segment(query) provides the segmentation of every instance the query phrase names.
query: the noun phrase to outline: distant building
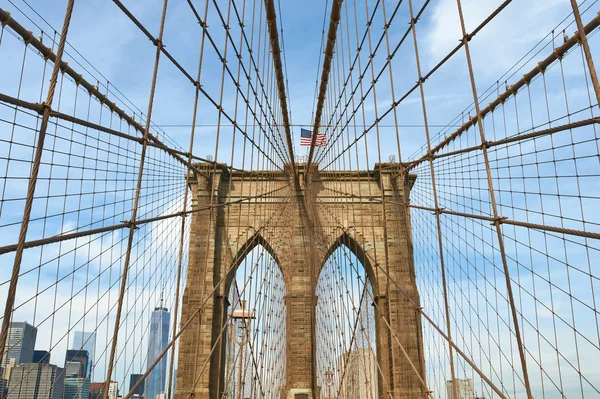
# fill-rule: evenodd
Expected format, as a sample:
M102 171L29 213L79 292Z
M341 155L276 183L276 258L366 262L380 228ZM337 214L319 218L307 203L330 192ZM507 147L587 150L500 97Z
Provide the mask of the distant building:
M364 348L350 351L341 356L339 360L339 370L345 370L344 379L341 383L340 397L358 399L374 399L378 398L377 360L375 354L371 348ZM323 394L327 394L326 387L322 387Z
M7 394L8 390L8 381L4 379L0 379L0 399L6 399Z
M8 385L8 390L7 399L63 399L64 381L64 370L54 365L43 363L24 363L13 368Z
M452 380L446 381L447 399L474 399L475 395L472 380L470 379L455 379L456 388L456 392L457 396L454 398L454 392L453 387Z
M32 363L33 359L37 330L36 328L26 322L11 322L8 330L8 334L1 366L4 370L10 364L10 360L14 359L16 365L27 363Z
M74 336L73 342L70 349L77 350L83 350L87 351L88 357L88 362L86 366L87 368L85 376L92 380L92 373L93 369L95 348L96 340L96 332L89 332L75 331Z
M66 362L65 367L65 376L68 377L77 378L81 378L81 371L83 367L83 365L79 362Z
M95 382L90 384L90 390L89 399L103 399L104 392L104 388L105 382ZM108 395L108 399L117 399L118 395L118 385L116 381L111 381L109 385Z
M91 383L90 384L90 390L89 399L102 399L103 397L103 387L104 383L100 382L93 382Z
M108 395L108 399L117 399L119 393L118 390L118 383L114 381L111 381L109 387Z
M50 354L48 351L42 350L34 350L33 359L32 358L32 363L45 363L49 364L50 362Z
M67 376L64 380L64 399L88 399L90 395L90 382L88 378L84 377L77 377Z
M174 369L173 372L172 380L171 385L171 397L174 397L176 390L176 381L177 369Z
M137 382L141 379L142 375L143 374L131 374L130 377L129 391L131 391ZM141 383L138 387L133 394L133 395L138 397L142 397L144 392L144 383Z
M67 376L88 377L88 362L89 364L88 352L85 350L81 350L71 349L66 351L65 362L65 367Z
M152 313L151 319L147 365L149 368L168 344L170 319L170 315L169 310L161 306L156 308ZM165 392L166 387L166 383L167 362L168 356L164 356L155 367L145 380L144 395L145 399L156 399L157 395Z
M7 381L10 379L11 370L17 365L15 359L10 359L7 365L3 368L3 372L2 374L4 379Z

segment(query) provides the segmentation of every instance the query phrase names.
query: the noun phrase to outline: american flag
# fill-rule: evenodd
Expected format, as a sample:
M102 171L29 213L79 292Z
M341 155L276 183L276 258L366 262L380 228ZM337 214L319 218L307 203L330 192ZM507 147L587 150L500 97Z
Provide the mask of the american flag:
M312 132L309 130L301 129L301 134L300 145L303 146L310 146L312 141ZM317 132L317 137L316 139L315 146L325 146L327 142L326 137L325 135L318 133Z

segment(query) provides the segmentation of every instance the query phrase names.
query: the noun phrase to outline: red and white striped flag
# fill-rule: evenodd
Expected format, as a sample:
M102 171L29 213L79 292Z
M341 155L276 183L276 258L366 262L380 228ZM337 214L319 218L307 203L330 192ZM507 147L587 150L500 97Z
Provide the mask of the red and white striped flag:
M302 129L301 130L300 146L310 146L312 142L312 132L308 130ZM315 141L315 146L324 146L327 144L327 140L325 135L318 133L317 132L316 143Z

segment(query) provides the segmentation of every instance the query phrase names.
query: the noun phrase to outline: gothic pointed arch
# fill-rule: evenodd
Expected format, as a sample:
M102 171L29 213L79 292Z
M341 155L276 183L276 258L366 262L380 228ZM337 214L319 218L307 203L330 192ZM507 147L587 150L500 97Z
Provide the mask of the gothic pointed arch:
M384 390L389 389L389 378L381 373L381 365L379 357L380 335L377 320L378 311L374 305L377 301L373 264L365 250L348 231L344 230L324 254L324 258L317 275L315 290L316 303L315 307L316 375L317 384L324 390L321 397L340 397L377 399ZM327 374L331 375L329 384L325 379Z
M274 249L261 233L257 230L237 251L229 265L224 294L226 307L223 322L223 340L219 355L222 371L220 377L221 397L275 397L279 395L280 387L286 385L287 344L286 346L288 312L285 299L287 294L286 284L283 277L283 270Z
M233 256L232 262L228 269L227 277L225 283L225 292L229 292L232 282L239 267L245 260L248 254L250 254L257 246L263 247L268 254L272 257L274 261L279 267L285 278L282 265L276 252L269 242L260 231L255 231L237 251Z
M374 294L377 295L378 291L378 287L375 268L377 267L372 261L372 259L364 248L355 238L352 229L348 229L343 231L333 242L325 253L319 267L317 275L321 272L327 261L337 249L343 246L351 252L361 264L364 268L368 279L373 289Z

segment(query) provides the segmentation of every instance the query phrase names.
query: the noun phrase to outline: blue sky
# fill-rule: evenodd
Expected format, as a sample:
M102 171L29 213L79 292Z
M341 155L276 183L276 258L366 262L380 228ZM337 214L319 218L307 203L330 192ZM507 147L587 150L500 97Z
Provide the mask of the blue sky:
M76 4L68 41L104 76L93 73L104 85L106 79L145 113L154 56L153 46L112 2L90 1ZM494 83L528 51L558 25L570 8L567 1L515 0L472 41L473 61L480 93ZM323 18L328 11L322 1L282 2L279 25L284 31L285 58L288 72L292 123L310 125L313 109L315 80L320 73L319 56ZM428 81L425 85L431 125L446 125L472 102L463 55L454 58ZM454 1L442 0L432 3L417 25L423 73L427 71L458 43L460 35ZM160 66L153 121L157 125L190 125L194 89L164 58ZM164 41L168 50L188 71L195 72L197 65L200 29L193 19L186 3L173 3L168 7ZM397 96L417 81L411 43L407 41L394 64ZM127 1L123 3L156 36L162 2L157 0L143 2ZM501 1L480 2L467 0L464 4L467 29L472 31ZM55 28L61 27L64 3L32 1L31 5ZM207 52L204 83L211 95L217 98L221 71L217 60ZM399 110L402 124L423 124L418 97L411 96ZM406 128L400 132L403 152L410 156L424 141L424 129ZM213 153L214 126L200 128L195 152L200 155ZM189 127L165 127L164 131L183 147L187 147ZM378 107L384 109L390 104L389 81L384 81L378 88ZM199 124L216 124L215 111L200 112ZM404 23L403 28L390 31L391 44L395 43L404 31ZM222 32L211 28L217 44L222 47ZM406 20L408 7L402 6L397 21ZM208 15L209 26L220 25L215 15ZM34 15L32 19L48 33L49 28ZM18 0L12 1L31 16L32 12ZM392 135L393 130L382 128L382 136ZM414 8L419 9L423 1L415 1ZM378 37L381 29L374 29L374 37ZM15 8L7 0L6 9ZM390 150L381 155L387 159ZM19 18L19 11L14 11L15 18ZM230 133L224 132L225 141ZM300 128L294 127L296 136ZM432 135L439 129L432 128ZM569 35L575 29L571 25Z
M501 213L515 219L597 231L598 166L595 128L579 128L574 135L503 147L491 152L495 181ZM68 63L131 114L146 113L155 48L111 1L77 1L69 34ZM25 269L34 271L19 286L19 304L33 298L38 286L51 288L37 300L40 320L53 313L53 298L67 305L56 318L65 330L73 328L67 317L88 310L100 316L113 306L126 233L119 231L64 245L26 251ZM515 0L472 40L471 49L477 88L484 106L504 89L505 81L512 84L563 41L563 28L571 37L574 29L567 0ZM100 159L107 171L94 174L95 180L106 178L110 185L104 188L90 182L64 187L58 181L39 184L44 193L69 193L68 202L40 200L33 216L56 215L33 223L28 238L39 238L127 219L139 150L117 141L102 145L103 156L85 152L104 136L79 132L68 147L70 131L65 125L56 132L55 148ZM548 121L567 123L565 97L569 102L570 121L591 116L583 66L578 50L547 72L545 82L538 78L530 87L531 109L527 92L520 92L517 103L508 102L503 111L485 119L487 138L509 136L535 128L548 127ZM292 123L311 126L315 97L315 79L320 75L319 54L324 19L328 21L329 5L322 1L282 1L278 24L282 28ZM173 294L179 220L153 224L136 233L136 266L141 275L132 285L147 307L135 309L130 320L144 325L162 290ZM564 264L590 270L599 257L593 243L576 242L560 249L554 238L505 229L510 246L511 265L524 289L532 286L539 277L520 275L540 263L548 265L546 279L567 290ZM434 143L473 113L471 90L463 51L459 52L425 83L428 118ZM160 65L152 121L159 129L159 138L179 148L188 148L194 88L163 56ZM437 161L440 205L456 211L490 214L489 197L476 189L486 184L481 157L454 164ZM425 74L458 43L460 36L455 0L433 0L416 26L422 70ZM39 102L50 73L42 77L43 61L31 51L27 53L23 83L19 85L24 46L5 31L0 48L0 92ZM185 168L169 158L152 151L147 180L153 186L144 193L142 216L149 217L168 213L182 204ZM201 30L190 13L187 2L169 2L163 43L171 54L194 76L197 68ZM52 28L60 30L67 1L29 0L32 9L22 0L0 0L0 7L10 11L14 18L37 35L43 30L44 43L51 46ZM194 153L242 166L241 139L232 151L233 128L221 128L219 151L215 154L216 112L204 98L200 103ZM24 127L8 128L14 111L0 106L1 167L10 177L27 177L33 137ZM493 247L494 236L472 236L465 222L447 222L448 257L454 245L464 245L464 257L448 263L458 297L465 292L469 274L486 256L468 250L464 236L487 249ZM425 136L419 93L415 91L398 108L402 160L409 160L422 155ZM0 213L0 244L14 244L22 212L23 180L7 180L2 192L3 204ZM439 291L438 252L427 240L432 238L432 218L420 214L422 239L418 244L423 281L421 290ZM379 157L384 161L397 154L395 132L389 115L380 127L380 154L373 130L366 136L370 159L367 166L364 143L358 146L360 168L372 167ZM66 80L59 109L75 115L108 125L107 114ZM417 81L412 40L407 40L393 62L396 100ZM129 0L123 2L153 35L157 35L162 0ZM214 99L220 95L221 65L213 50L206 49L202 85ZM469 32L500 4L499 0L463 0L467 28ZM419 176L413 194L413 204L433 207L427 164L415 169ZM98 275L97 292L110 294L99 299L96 291L84 294L102 305L94 306L71 298L70 290L86 286L89 273ZM599 282L584 274L571 280L583 301L592 299ZM378 111L388 110L392 99L387 71L376 86ZM393 46L409 26L406 1L400 8L389 37ZM218 47L223 47L224 34L213 8L207 21ZM532 149L560 148L539 153L538 160L553 159L559 164L556 170L547 166L531 168ZM472 129L448 149L453 150L477 144L479 134ZM236 113L231 82L225 84L224 107L230 114ZM584 23L600 10L596 1L581 2ZM592 338L597 330L597 321L581 320L577 328ZM81 177L64 168L42 168L42 175ZM366 126L373 122L375 105L371 94L365 102ZM15 121L25 126L35 126L37 118L19 113ZM103 323L98 345L105 346L112 316ZM373 23L373 40L382 34L383 21L379 12ZM24 305L18 316L30 320L35 308ZM55 162L79 162L66 153L56 155ZM81 176L86 177L96 166L82 161ZM375 71L381 68L385 57L382 50L374 60ZM298 144L300 127L293 127L296 153L303 153ZM12 266L12 254L0 255L0 263ZM474 278L477 283L502 293L503 289ZM439 302L435 297L427 304L438 314ZM525 313L536 304L525 299L521 306ZM551 256L533 254L531 248L544 248ZM56 352L66 350L67 340L60 338ZM40 342L57 342L57 338L37 335ZM11 136L18 143L8 152L6 143ZM498 264L497 254L492 251L486 262ZM130 325L127 334L138 339L136 326ZM599 47L597 34L589 40L593 50ZM539 292L546 304L554 294ZM160 266L148 275L143 265ZM359 17L359 32L364 31L364 17ZM492 279L493 269L478 276ZM550 106L545 108L544 82ZM238 118L243 118L243 106L237 106ZM415 0L414 7L419 10L424 0ZM233 37L239 37L239 30L232 24ZM64 274L64 285L53 283ZM578 380L567 388L578 391ZM160 251L160 257L150 257L152 251ZM154 172L163 173L163 178L152 177ZM568 158L582 157L576 164ZM106 204L117 201L116 209ZM366 49L361 54L365 66ZM552 181L537 176L556 177ZM377 2L368 1L371 10ZM136 350L146 351L143 343ZM594 356L592 349L583 355ZM387 3L388 12L395 4ZM66 219L59 215L68 210Z

